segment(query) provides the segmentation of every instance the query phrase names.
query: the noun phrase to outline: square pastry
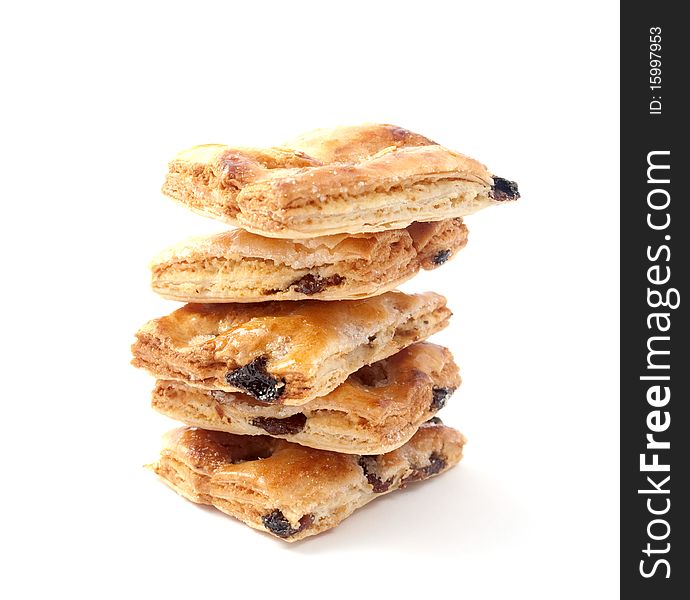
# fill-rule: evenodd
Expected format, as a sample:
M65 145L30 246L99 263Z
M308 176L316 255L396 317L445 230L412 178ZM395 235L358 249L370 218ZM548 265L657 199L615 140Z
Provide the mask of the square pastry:
M266 405L245 394L195 388L181 382L158 380L152 396L152 406L162 414L191 426L243 435L269 435L310 447L350 454L382 454L400 447L412 437L422 423L428 420L440 410L461 382L458 370L448 349L426 342L420 342L404 349L392 356L362 368L350 375L345 382L329 393L300 406Z
M413 343L424 339L445 327L451 314L444 297L434 293L409 295L399 292L389 292L362 300L323 302L313 300L243 304L189 304L164 317L150 321L139 330L132 348L134 365L146 369L158 379L182 381L194 386L212 390L241 391L262 402L299 406L330 392L363 366L385 358Z
M438 267L454 256L467 242L467 229L460 219L451 219L432 223L415 223L407 228L374 233L356 234L342 234L299 240L267 238L238 229L215 235L188 240L162 252L152 262L152 287L155 292L170 299L188 302L260 302L274 300L299 300L303 299L336 300L365 298L391 290L412 277L422 268L429 270Z
M519 198L516 183L497 177L493 177L480 162L445 148L422 136L393 125L368 124L311 132L276 148L237 148L221 145L197 146L181 152L171 161L162 192L194 211L264 236L294 239L315 237L341 233L360 233L404 228L416 221L425 222L465 216L485 207Z
M182 428L169 433L159 461L151 467L172 489L193 502L210 505L242 521L251 527L291 542L331 529L357 509L381 495L403 487L411 482L429 478L445 471L460 461L465 440L459 432L443 425L437 419L422 425L412 438L402 447L382 455L359 456L309 448L267 436L243 436L191 428Z

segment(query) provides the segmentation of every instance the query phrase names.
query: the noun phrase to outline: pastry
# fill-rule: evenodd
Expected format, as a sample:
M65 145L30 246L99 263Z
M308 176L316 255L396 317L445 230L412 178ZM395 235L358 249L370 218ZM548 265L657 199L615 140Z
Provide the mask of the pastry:
M195 388L181 382L158 380L152 396L152 406L162 414L191 426L237 434L252 435L267 434L306 446L350 454L381 454L395 449L408 441L420 425L436 413L460 384L458 370L448 349L426 342L420 342L404 349L392 356L360 369L334 390L299 407L268 405L244 394Z
M236 148L214 144L194 147L179 153L171 162L162 190L168 196L199 213L264 236L294 239L315 237L341 233L361 233L404 228L416 221L435 221L467 215L487 206L519 198L517 184L505 179L492 176L482 164L466 156L449 150L422 136L392 125L366 125L314 131L276 148Z
M337 300L364 298L391 290L412 277L422 268L433 269L447 261L467 243L467 229L460 218L431 223L416 223L405 229L353 235L341 234L302 240L287 240L263 237L238 229L212 236L190 240L164 251L152 263L152 289L166 298L188 302L260 302L272 300L299 300L304 299Z
M459 462L465 440L462 434L435 421L422 425L410 441L398 449L382 455L362 456L344 454L309 448L267 436L243 436L186 427L168 433L159 462L151 467L172 489L193 502L210 505L242 521L249 526L290 542L320 533L334 527L358 508L381 495L403 487L409 482L421 480L441 473Z
M445 306L445 298L435 293L409 295L399 292L388 292L381 295L359 300L324 302L312 300L242 304L188 304L167 316L150 321L136 333L137 340L132 347L135 366L145 368L159 379L182 381L206 389L244 392L263 402L298 406L330 392L361 367L392 355L402 348L427 337L446 326L451 313Z

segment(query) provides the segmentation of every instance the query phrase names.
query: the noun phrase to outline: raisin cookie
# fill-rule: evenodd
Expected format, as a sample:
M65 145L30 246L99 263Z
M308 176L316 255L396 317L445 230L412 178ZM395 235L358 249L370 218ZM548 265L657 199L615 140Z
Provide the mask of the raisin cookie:
M462 381L449 349L426 342L420 342L404 349L392 356L360 369L334 390L299 407L267 405L244 394L195 388L181 382L157 381L152 397L152 406L162 414L191 426L237 434L252 435L266 434L310 447L350 454L381 454L398 448L409 440L420 425L439 411Z
M485 207L519 198L516 183L492 175L478 161L447 149L422 136L393 125L367 124L312 132L279 147L267 148L237 148L221 145L197 146L179 153L171 162L162 192L196 212L264 236L293 239L306 238L342 233L360 233L404 228L416 221L435 221L467 215Z
M322 302L313 300L235 304L188 304L167 316L150 321L138 331L132 349L134 366L145 368L158 379L181 381L206 389L245 392L261 402L298 406L330 392L363 366L390 356L406 346L424 339L445 327L451 314L443 297L434 293L409 295L399 292L387 292L381 295L361 300Z
M467 229L460 218L431 223L416 223L405 229L363 234L341 234L301 240L267 238L238 229L215 235L186 241L159 254L151 265L153 291L169 299L190 302L260 302L274 300L299 300L303 299L338 300L365 298L391 290L412 277L422 268L429 270L437 267L452 258L467 242Z
M382 455L359 456L309 448L267 436L243 436L192 428L182 428L168 433L159 461L151 467L172 489L193 502L210 505L254 528L290 542L320 533L334 527L356 510L380 495L404 487L407 483L426 479L445 471L460 461L465 440L459 432L436 421L422 425L410 441L398 449Z

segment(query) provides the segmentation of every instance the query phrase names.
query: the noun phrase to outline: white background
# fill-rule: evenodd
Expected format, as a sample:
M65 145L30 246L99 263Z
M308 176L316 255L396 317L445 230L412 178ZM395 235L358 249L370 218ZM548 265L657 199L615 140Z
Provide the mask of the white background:
M553 2L293 2L15 3L0 16L2 63L2 305L3 309L2 464L2 581L6 598L167 597L406 597L415 593L470 598L614 598L618 591L618 3L585 0L568 6ZM158 193L168 160L177 150L204 142L269 146L308 129L367 121L394 122L481 160L496 174L519 181L522 200L468 217L470 244L454 261L405 287L445 293L455 314L450 328L434 339L453 348L465 382L440 416L470 438L462 465L436 480L377 500L327 534L291 546L177 497L141 466L156 457L161 433L174 425L148 408L152 379L129 365L129 345L138 326L175 308L149 291L147 263L156 251L189 235L221 230L223 226L178 207Z

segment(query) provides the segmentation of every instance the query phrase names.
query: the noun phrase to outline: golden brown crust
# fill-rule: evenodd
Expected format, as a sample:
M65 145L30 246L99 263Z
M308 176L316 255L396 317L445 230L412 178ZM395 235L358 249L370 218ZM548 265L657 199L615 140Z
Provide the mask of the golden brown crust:
M493 179L484 166L475 160L447 149L419 135L392 125L367 125L321 130L302 136L281 147L264 149L231 147L220 145L198 146L182 152L171 161L162 192L195 211L264 236L294 239L307 238L342 233L361 233L403 228L415 221L436 221L468 215L482 208L518 196L492 195Z
M132 348L134 366L145 368L159 379L183 381L196 387L229 391L243 391L262 401L298 406L326 394L342 383L349 375L363 366L384 358L413 343L424 339L446 326L451 313L445 306L445 297L432 293L409 295L398 292L387 293L362 300L323 302L316 301L270 302L247 304L189 304L165 317L150 321L137 332L137 339Z
M238 229L215 235L188 240L164 251L155 258L151 266L153 290L166 298L187 302L262 302L274 300L344 300L370 297L393 289L416 274L420 268L434 269L454 256L467 243L467 229L460 218L431 223L415 223L406 229L364 234L343 234L300 240L289 240L263 237Z
M350 454L381 454L392 450L407 442L419 427L439 410L461 382L457 368L448 349L426 342L420 342L404 349L393 356L360 369L332 392L298 407L267 405L244 394L199 389L180 382L158 380L152 396L152 406L162 414L191 426L244 435L270 435L306 446Z
M385 148L393 148L420 147L438 145L437 143L421 135L394 125L378 124L364 124L359 126L340 127L335 129L316 129L296 137L286 142L283 146L287 148L299 148L304 154L312 157L324 164L339 162L357 162L367 159Z
M320 533L335 526L355 510L382 494L396 490L410 482L425 479L445 471L460 461L465 440L460 432L440 424L429 423L423 425L408 442L397 450L378 456L349 455L309 448L265 436L241 436L192 428L182 428L169 433L159 461L153 468L171 488L194 502L211 505L253 527L290 542Z

